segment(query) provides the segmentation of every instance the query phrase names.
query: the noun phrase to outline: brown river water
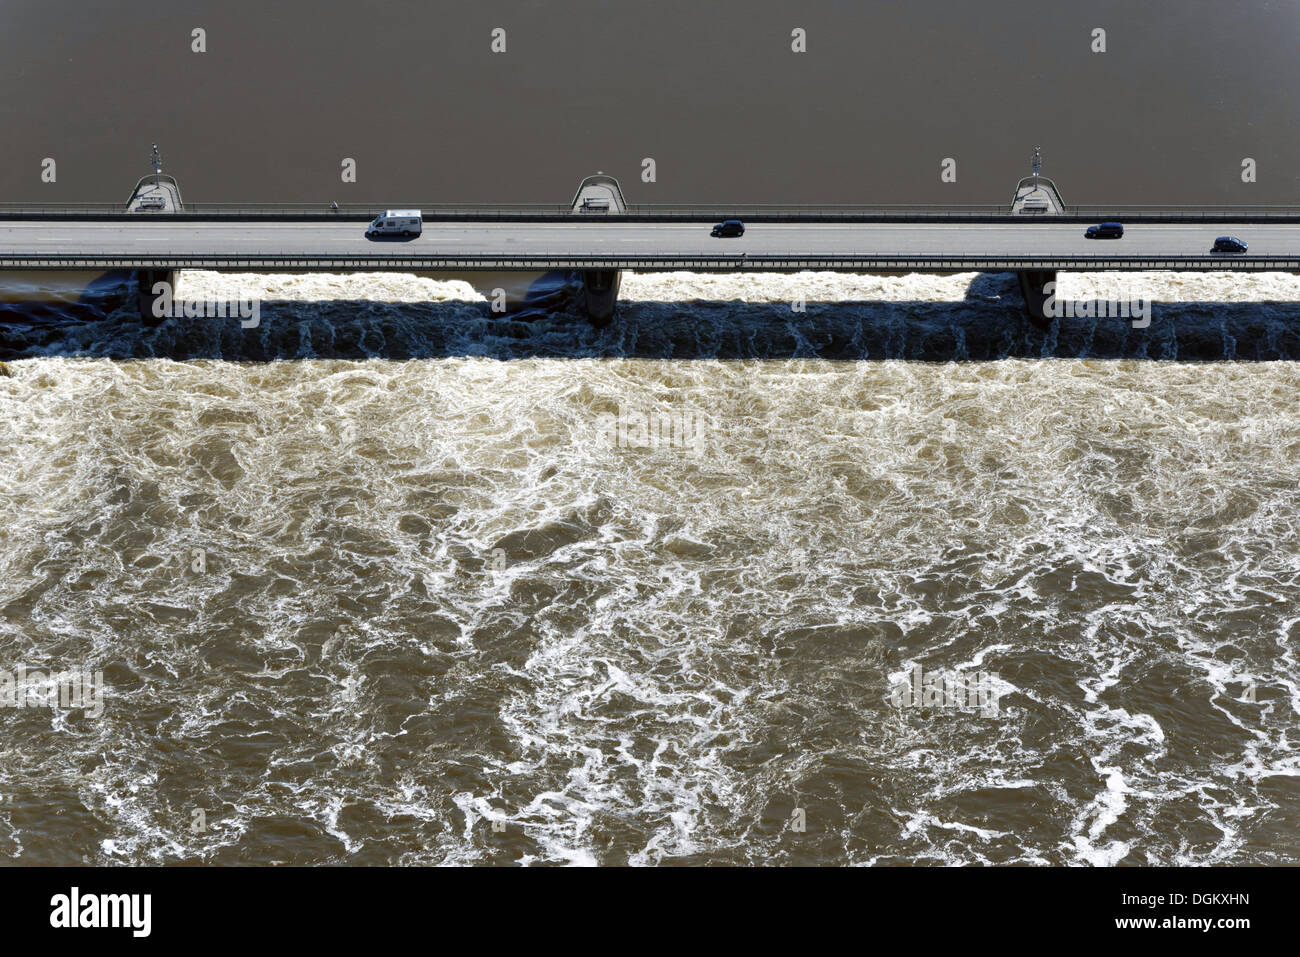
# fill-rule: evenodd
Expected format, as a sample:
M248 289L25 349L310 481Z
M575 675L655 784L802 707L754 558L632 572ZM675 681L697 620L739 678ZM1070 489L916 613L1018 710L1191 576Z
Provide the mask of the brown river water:
M1300 863L1300 435L1296 276L1144 276L1158 303L1149 329L1117 319L1071 319L1047 336L1020 322L1014 276L627 276L618 321L599 331L566 314L525 322L494 317L468 285L405 277L183 275L181 296L262 299L257 329L226 319L176 319L145 330L119 302L8 307L0 342L0 660L14 704L0 708L0 860L16 864L139 863L585 864ZM41 699L41 679L87 675L82 708ZM920 675L938 675L983 695L925 694Z

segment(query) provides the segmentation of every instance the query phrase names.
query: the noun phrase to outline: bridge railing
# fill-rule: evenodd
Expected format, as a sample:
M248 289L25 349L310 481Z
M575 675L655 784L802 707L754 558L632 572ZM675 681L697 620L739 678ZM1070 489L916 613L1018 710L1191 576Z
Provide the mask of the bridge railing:
M706 272L775 271L780 272L819 271L997 272L1025 270L1104 271L1186 270L1197 271L1300 271L1300 256L1179 255L1173 256L1095 254L1054 256L1019 255L949 256L921 255L914 253L846 253L835 255L742 255L738 254L654 255L577 255L565 252L527 254L361 254L298 252L270 253L101 254L68 252L45 254L0 254L0 269L164 269L179 268L276 271L352 271L391 270L414 271L604 269L652 271L687 270Z
M633 204L623 213L610 212L593 222L705 222L737 217L752 222L971 222L1012 221L1018 223L1118 220L1126 222L1197 222L1300 221L1300 206L1259 205L1179 206L1129 205L1070 205L1059 215L1013 216L1004 205L850 205L738 204L730 206L683 204ZM326 204L265 204L187 203L183 210L127 213L118 203L18 203L0 204L0 220L53 220L168 218L174 220L236 220L366 221L395 206L422 209L425 221L550 221L583 222L573 218L571 207L558 204L426 204L406 203L385 205L342 203L336 212Z

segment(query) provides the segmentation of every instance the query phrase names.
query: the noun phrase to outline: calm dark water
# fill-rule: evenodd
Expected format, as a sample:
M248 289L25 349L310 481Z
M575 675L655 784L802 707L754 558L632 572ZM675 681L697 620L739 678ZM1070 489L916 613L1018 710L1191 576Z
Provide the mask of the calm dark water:
M1300 203L1300 129L1295 122L1294 91L1300 87L1300 7L1284 0L1169 0L1077 2L894 0L865 4L848 0L618 3L594 0L561 3L259 2L8 0L0 10L0 112L7 143L0 169L0 200L124 201L156 141L191 201L556 202L567 200L581 177L600 168L621 178L629 199L640 202L993 203L1007 200L1036 143L1068 201L1087 203ZM44 185L39 176L44 156L58 161L58 182ZM358 160L358 183L340 183L342 158ZM1240 183L1242 158L1258 161L1258 183ZM940 183L940 162L958 160L957 183ZM1107 30L1107 53L1090 52L1092 29ZM794 27L807 30L807 53L789 50ZM657 183L639 181L644 157L657 161ZM190 32L207 30L207 53L191 53ZM504 55L488 49L494 27L507 30Z

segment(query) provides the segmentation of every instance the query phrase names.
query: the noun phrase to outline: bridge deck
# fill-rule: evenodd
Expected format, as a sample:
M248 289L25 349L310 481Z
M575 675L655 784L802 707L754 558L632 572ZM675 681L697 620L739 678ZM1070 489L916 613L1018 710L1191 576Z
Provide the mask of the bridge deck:
M711 238L708 224L607 222L577 217L566 223L425 223L423 236L408 240L366 240L363 223L337 222L48 221L0 223L0 268L178 268L367 270L372 269L519 269L595 267L661 269L1009 269L1031 268L1300 270L1300 224L1248 223L1205 225L1157 223L1131 225L1122 240L1085 240L1081 224L1037 221L993 224L805 223L755 224L739 239ZM1216 235L1236 235L1251 244L1247 257L1208 253Z

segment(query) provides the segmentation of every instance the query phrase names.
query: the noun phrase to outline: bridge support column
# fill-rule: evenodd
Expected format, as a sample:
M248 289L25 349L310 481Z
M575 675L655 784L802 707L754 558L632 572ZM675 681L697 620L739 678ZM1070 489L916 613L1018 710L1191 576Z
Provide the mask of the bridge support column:
M609 269L584 270L582 274L584 286L584 298L587 316L592 325L599 328L608 325L613 317L621 281L621 271Z
M156 143L152 152L153 174L139 179L127 204L127 212L142 215L163 215L184 210L178 183L174 177L161 173L161 161ZM179 271L164 269L144 269L135 271L136 303L142 323L148 326L157 326L167 317L154 315L155 303L164 298L171 303ZM166 293L154 293L154 286L160 282L168 284Z
M147 326L157 326L163 322L166 316L156 316L154 312L155 303L162 299L171 302L174 293L178 274L176 270L155 269L153 270L139 270L135 272L137 306L142 323ZM159 283L167 283L167 293L155 293L155 286Z
M1032 218L1047 218L1063 215L1067 209L1055 182L1039 174L1041 159L1041 148L1035 146L1033 160L1033 175L1019 179L1009 212L1014 216L1026 216ZM1026 317L1035 325L1043 329L1051 326L1057 275L1056 270L1027 270L1018 272L1019 283L1024 301Z
M584 217L602 217L626 212L626 203L617 179L601 172L585 178L580 184L571 204L572 214ZM583 300L589 321L598 328L608 325L613 317L621 281L621 271L610 269L588 269L581 272L584 287Z
M1020 287L1024 301L1025 313L1030 322L1042 328L1050 327L1052 321L1051 310L1055 297L1055 286L1058 273L1054 270L1026 270L1017 272Z

